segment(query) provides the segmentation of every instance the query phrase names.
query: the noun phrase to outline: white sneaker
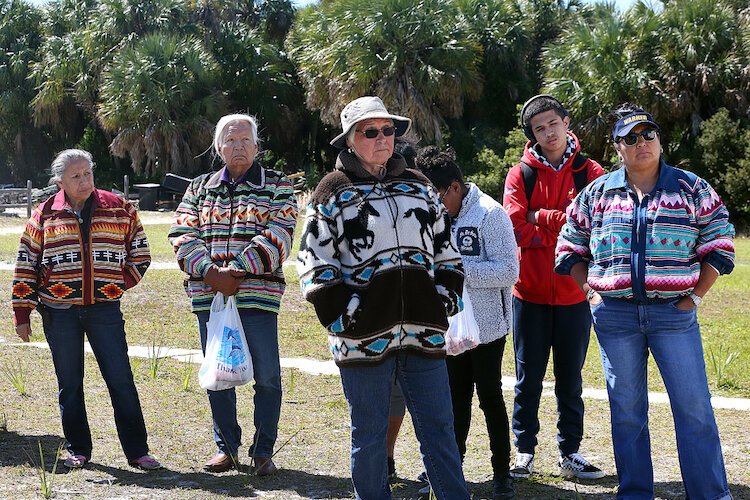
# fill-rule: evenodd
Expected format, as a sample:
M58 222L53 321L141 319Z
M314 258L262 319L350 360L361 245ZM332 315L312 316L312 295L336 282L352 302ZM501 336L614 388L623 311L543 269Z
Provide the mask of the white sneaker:
M534 454L524 453L518 452L516 456L515 466L509 471L509 475L514 478L521 479L527 478L533 473L534 458Z
M574 477L582 479L598 479L604 477L604 472L599 468L594 466L579 453L573 453L560 458L559 465L562 475L566 477Z

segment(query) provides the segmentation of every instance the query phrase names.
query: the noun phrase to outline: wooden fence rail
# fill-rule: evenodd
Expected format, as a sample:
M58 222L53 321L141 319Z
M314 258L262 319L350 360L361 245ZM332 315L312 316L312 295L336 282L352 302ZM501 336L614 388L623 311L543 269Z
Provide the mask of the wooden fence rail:
M30 217L34 206L32 195L32 181L28 179L26 188L18 188L0 189L0 210L7 208L18 208L27 207L27 217ZM17 199L23 199L25 194L26 202L18 202Z

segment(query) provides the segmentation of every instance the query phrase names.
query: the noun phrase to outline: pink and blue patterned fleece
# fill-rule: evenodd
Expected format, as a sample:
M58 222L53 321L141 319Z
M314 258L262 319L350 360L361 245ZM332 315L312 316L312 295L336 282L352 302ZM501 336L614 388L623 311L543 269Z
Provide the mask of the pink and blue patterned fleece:
M597 179L578 195L567 211L566 222L559 235L556 250L556 272L567 275L577 262L588 261L588 284L603 296L643 302L673 299L691 292L698 280L702 263L708 263L721 274L728 274L734 269L734 227L729 220L728 211L716 192L705 180L690 172L668 165L662 161L658 180L654 189L639 202L634 192L628 187L625 168L621 168Z

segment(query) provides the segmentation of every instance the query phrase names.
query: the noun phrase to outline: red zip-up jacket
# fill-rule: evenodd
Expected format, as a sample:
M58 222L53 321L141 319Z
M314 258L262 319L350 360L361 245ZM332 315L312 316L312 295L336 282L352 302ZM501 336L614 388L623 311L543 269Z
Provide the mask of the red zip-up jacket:
M15 325L29 323L30 314L40 301L63 305L90 305L95 303L119 300L122 294L140 281L152 261L147 238L135 208L131 203L110 192L94 189L88 240L84 241L81 220L66 201L64 192L60 191L35 209L21 237L12 286L12 304Z
M519 249L520 277L513 289L514 296L526 301L539 304L570 305L582 302L586 298L571 277L558 275L554 271L554 254L558 236L566 218L565 210L577 194L572 165L575 157L580 151L580 144L573 132L567 132L575 141L576 147L575 152L560 170L556 171L538 161L529 150L532 146L531 140L527 143L522 161L536 170L536 183L529 203L526 198L521 163L515 165L508 173L505 185L503 204L513 224L516 239ZM590 158L581 168L588 168L587 179L589 183L605 173L602 167ZM536 226L526 221L527 212L538 210Z

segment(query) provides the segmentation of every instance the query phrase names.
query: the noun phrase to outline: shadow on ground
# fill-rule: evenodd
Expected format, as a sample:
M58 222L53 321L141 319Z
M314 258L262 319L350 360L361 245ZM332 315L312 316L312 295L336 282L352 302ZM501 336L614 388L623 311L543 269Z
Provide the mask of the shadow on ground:
M86 466L89 471L96 472L98 477L86 478L93 489L99 485L139 488L167 493L171 490L202 491L228 497L258 497L270 494L287 495L293 492L304 498L316 499L353 497L352 485L349 478L281 468L277 475L263 478L254 476L249 466L243 465L240 470L221 474L211 474L200 471L175 471L167 468L149 473L128 468L114 467L93 462ZM63 441L58 435L25 435L12 431L2 431L0 435L0 467L25 466L38 467L40 463L39 448L41 444L46 471L52 471L58 448ZM610 475L596 481L579 481L579 486L569 481L551 485L532 480L516 482L517 498L536 500L572 499L608 500L614 498L617 486L617 476ZM418 499L422 483L412 480L400 479L393 484L393 500ZM657 482L655 486L656 497L660 499L684 499L685 494L682 482L677 481ZM470 482L468 486L473 500L491 499L493 483L489 480L482 482ZM731 484L730 489L734 500L750 500L750 487L740 484ZM57 474L77 473L66 469L60 461L56 470ZM586 492L596 485L597 493Z
M41 444L44 460L45 467L49 472L53 468L58 448L63 442L60 436L46 435L23 435L13 431L4 431L0 433L0 466L22 466L26 465L34 467L38 467L40 463L40 456L39 447ZM57 472L63 472L64 467L60 463ZM65 450L63 449L62 455L65 456Z

